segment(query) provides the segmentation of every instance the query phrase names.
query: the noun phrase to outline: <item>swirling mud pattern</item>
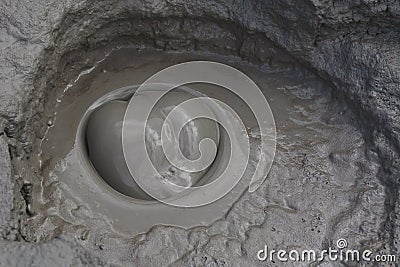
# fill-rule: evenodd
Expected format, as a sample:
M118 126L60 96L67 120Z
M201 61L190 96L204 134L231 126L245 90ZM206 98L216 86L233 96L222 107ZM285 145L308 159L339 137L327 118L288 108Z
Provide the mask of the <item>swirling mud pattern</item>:
M174 173L181 172L179 176L188 178L180 184L176 184L165 178L165 174L157 170L149 154L146 124L138 131L139 135L132 138L131 134L137 127L136 121L142 122L147 121L152 110L162 97L175 88L192 83L206 83L221 86L233 92L245 102L252 111L257 121L261 134L261 151L268 151L268 155L263 162L259 161L255 170L249 187L249 191L255 191L265 178L271 166L275 152L276 138L274 119L271 110L265 97L255 83L247 76L238 70L224 64L206 61L195 61L179 64L169 67L157 73L144 82L137 90L131 99L125 114L122 139L125 159L131 175L142 189L153 198L170 205L184 207L193 207L205 205L215 201L227 194L239 181L242 177L249 161L250 146L247 131L239 115L228 105L217 99L203 96L190 98L174 107L166 117L161 127L161 138L159 143L167 159L173 167ZM211 182L200 186L191 186L195 184L191 179L190 174L200 172L210 167L215 162L218 146L212 138L205 138L200 140L198 149L200 157L193 159L186 158L179 147L179 135L191 122L201 118L217 122L219 127L223 127L231 143L231 151L227 165L224 171L220 172ZM141 155L139 160L137 155Z

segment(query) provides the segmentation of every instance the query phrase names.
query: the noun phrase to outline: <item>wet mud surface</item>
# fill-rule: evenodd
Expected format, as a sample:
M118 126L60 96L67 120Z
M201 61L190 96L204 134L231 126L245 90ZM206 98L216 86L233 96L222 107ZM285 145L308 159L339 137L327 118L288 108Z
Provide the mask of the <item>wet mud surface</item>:
M62 232L78 239L82 245L96 251L100 258L119 264L130 262L141 264L165 265L174 263L203 265L215 260L224 261L228 266L257 264L256 252L265 245L285 249L298 246L318 249L335 244L337 238L346 238L354 249L367 245L375 250L381 250L385 244L379 241L379 230L385 219L385 198L384 187L377 180L379 167L378 157L366 145L352 112L332 97L332 89L330 85L298 66L276 69L261 69L235 58L208 54L173 53L142 51L132 48L115 51L95 66L90 72L86 72L60 95L54 109L55 115L42 142L40 155L36 164L31 160L32 173L39 173L40 185L33 189L32 213L37 214L25 221L26 239L38 242L50 240ZM156 226L138 237L135 229L124 226L124 232L115 222L127 211L111 214L106 209L123 209L123 205L113 207L95 206L89 202L99 203L98 196L107 192L85 191L83 195L79 195L79 187L88 174L79 163L83 160L72 152L78 124L85 111L98 97L121 87L140 83L162 68L184 61L201 59L223 62L238 68L247 74L259 85L269 102L275 117L277 132L277 153L272 169L263 185L254 193L245 192L236 202L231 209L221 213L210 207L203 210L204 214L213 213L215 217L203 222L207 226L188 229L177 227ZM257 139L257 129L249 134ZM144 220L133 215L128 220ZM137 247L135 255L131 255L133 247ZM201 239L209 240L202 245ZM150 249L154 254L147 254Z
M399 44L400 10L398 1L365 1L352 3L302 0L295 4L288 0L235 2L217 1L95 1L71 1L5 1L0 4L0 195L1 200L0 223L2 249L0 264L48 266L120 265L159 266L263 266L268 264L257 260L256 253L267 244L270 248L285 249L296 248L321 250L334 245L339 238L346 238L351 249L371 249L376 254L398 254L399 239L400 115L400 48ZM97 212L72 192L68 195L68 186L62 178L80 178L61 174L71 172L68 155L73 146L76 123L86 104L110 90L137 83L160 68L189 59L208 59L225 62L242 70L262 87L275 115L278 140L276 157L271 171L263 185L254 193L245 193L218 219L209 221L203 226L186 229L174 226L158 225L139 235L119 232L113 225L114 219ZM344 262L320 262L319 266L344 266ZM135 47L128 51L117 49L126 46ZM258 134L255 128L251 135L256 139ZM135 54L133 62L126 54Z

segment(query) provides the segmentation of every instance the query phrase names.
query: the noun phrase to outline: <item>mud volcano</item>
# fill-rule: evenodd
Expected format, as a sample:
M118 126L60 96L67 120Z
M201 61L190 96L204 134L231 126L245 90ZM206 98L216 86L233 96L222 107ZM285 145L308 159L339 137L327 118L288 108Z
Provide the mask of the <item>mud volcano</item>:
M400 4L396 1L331 2L323 1L145 1L96 1L54 2L33 0L29 2L9 1L0 4L0 168L1 188L0 228L2 235L0 265L67 266L99 265L178 266L265 266L256 253L266 245L272 250L296 248L322 250L335 247L338 239L345 239L349 249L370 250L376 255L397 255L399 246L400 108ZM267 100L274 115L276 128L276 154L268 177L255 192L249 192L243 183L223 200L224 205L206 206L199 212L160 209L150 215L145 211L156 204L151 197L123 192L100 177L105 175L90 157L83 158L76 152L80 144L90 156L90 141L76 142L82 118L95 101L121 88L140 84L159 70L178 63L205 60L227 64L245 73L257 84ZM252 145L251 160L262 160L256 146L261 134L250 115L243 115ZM218 88L195 85L194 89L216 97L234 106L242 105L230 93L218 94ZM275 265L309 266L307 262L286 263L275 261ZM326 259L318 262L322 267L338 263ZM172 220L156 221L163 212ZM358 262L345 262L349 266L358 266ZM107 164L104 154L98 162Z

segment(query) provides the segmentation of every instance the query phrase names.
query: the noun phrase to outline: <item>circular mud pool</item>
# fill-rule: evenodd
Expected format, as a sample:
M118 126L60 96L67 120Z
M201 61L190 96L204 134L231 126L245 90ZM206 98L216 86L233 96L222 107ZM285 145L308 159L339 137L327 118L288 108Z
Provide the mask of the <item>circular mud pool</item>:
M395 0L376 1L266 0L229 1L210 0L204 1L179 0L95 1L17 1L5 0L0 3L0 240L0 265L13 266L335 266L384 266L394 262L376 263L332 260L290 261L259 259L268 250L320 251L342 247L351 250L372 251L372 255L399 255L400 116L400 31L400 2ZM137 165L143 153L131 154L133 161L115 160L127 152L118 140L122 130L109 126L120 121L122 112L127 111L134 91L147 79L159 71L176 64L194 61L210 61L231 66L249 76L261 90L260 97L249 103L251 107L266 99L272 111L276 128L276 154L268 175L261 173L253 184L252 176L259 163L268 162L272 155L260 146L267 135L245 103L223 88L200 83L184 85L186 90L217 99L231 107L237 114L237 137L247 136L249 159L242 179L233 189L208 205L181 207L166 204L168 197L155 200L158 191L139 190L136 179L141 170ZM213 164L204 168L179 171L163 163L167 155L159 148L160 119L166 118L178 99L191 98L186 95L170 96L160 103L150 120L146 152L151 150L156 167L163 173L158 179L174 189L214 185L214 174L218 174L234 148L222 126L202 121L185 126L181 134L183 148L181 152L195 161L201 152L216 151ZM182 108L178 121L194 111L212 114L204 105ZM201 192L212 198L222 188L215 186L206 191L186 191L188 196ZM216 146L199 151L201 137L207 137ZM132 129L132 135L147 133ZM146 99L138 106L146 106ZM245 165L239 161L234 167Z
M121 264L133 261L144 264L149 261L158 264L184 263L189 259L205 263L210 257L196 255L195 250L200 248L206 256L214 253L227 262L237 261L243 264L257 264L256 252L266 245L283 249L299 245L321 249L321 244L333 244L338 238L344 238L355 248L361 248L364 243L375 249L380 249L381 244L377 241L377 232L384 219L384 188L376 179L379 168L378 157L366 145L353 115L346 106L332 96L331 85L312 74L293 61L272 66L252 64L238 57L201 52L179 52L129 47L114 50L91 67L84 71L56 96L56 105L48 108L51 117L37 156L32 155L29 172L36 173L40 182L35 184L29 206L32 216L25 220L25 239L33 241L42 241L51 239L62 233L73 236L85 246L98 252L101 258ZM82 118L95 101L111 93L120 98L129 94L118 89L140 84L158 71L172 65L193 60L209 60L226 64L236 68L249 76L258 85L268 102L275 118L277 138L275 159L267 178L255 192L248 191L250 173L264 153L259 149L260 131L251 114L241 102L218 86L190 85L195 89L241 110L252 147L249 166L244 178L230 193L214 203L196 208L171 207L153 200L139 200L120 193L104 181L88 159L87 141L79 131ZM244 252L255 256L244 257Z

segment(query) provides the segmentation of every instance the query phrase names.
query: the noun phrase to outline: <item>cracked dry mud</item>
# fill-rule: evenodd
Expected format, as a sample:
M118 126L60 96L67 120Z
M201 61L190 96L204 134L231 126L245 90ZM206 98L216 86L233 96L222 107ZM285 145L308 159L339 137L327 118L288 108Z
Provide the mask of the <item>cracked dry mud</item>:
M370 248L375 253L398 254L398 237L399 150L400 48L399 43L400 7L397 1L363 1L359 3L339 3L328 1L251 1L233 2L205 1L81 1L63 1L3 1L0 5L0 186L1 191L0 228L2 233L0 265L68 266L73 265L204 266L262 266L266 264L257 260L256 253L266 245L276 248L323 249L334 245L337 239L345 238L352 249ZM92 93L96 93L140 81L155 70L184 60L207 58L237 66L254 79L264 90L275 116L278 140L276 158L267 179L256 193L244 193L226 214L208 226L187 229L159 225L140 235L122 234L112 228L109 218L99 217L77 200L62 193L65 187L57 175L49 176L48 172L61 166L72 144L71 132L54 133L55 141L65 135L57 153L44 152L40 157L46 165L40 170L37 156L43 147L41 139L50 136L75 110L68 109ZM321 266L341 266L339 262L320 262ZM127 50L117 50L121 47L132 47Z

